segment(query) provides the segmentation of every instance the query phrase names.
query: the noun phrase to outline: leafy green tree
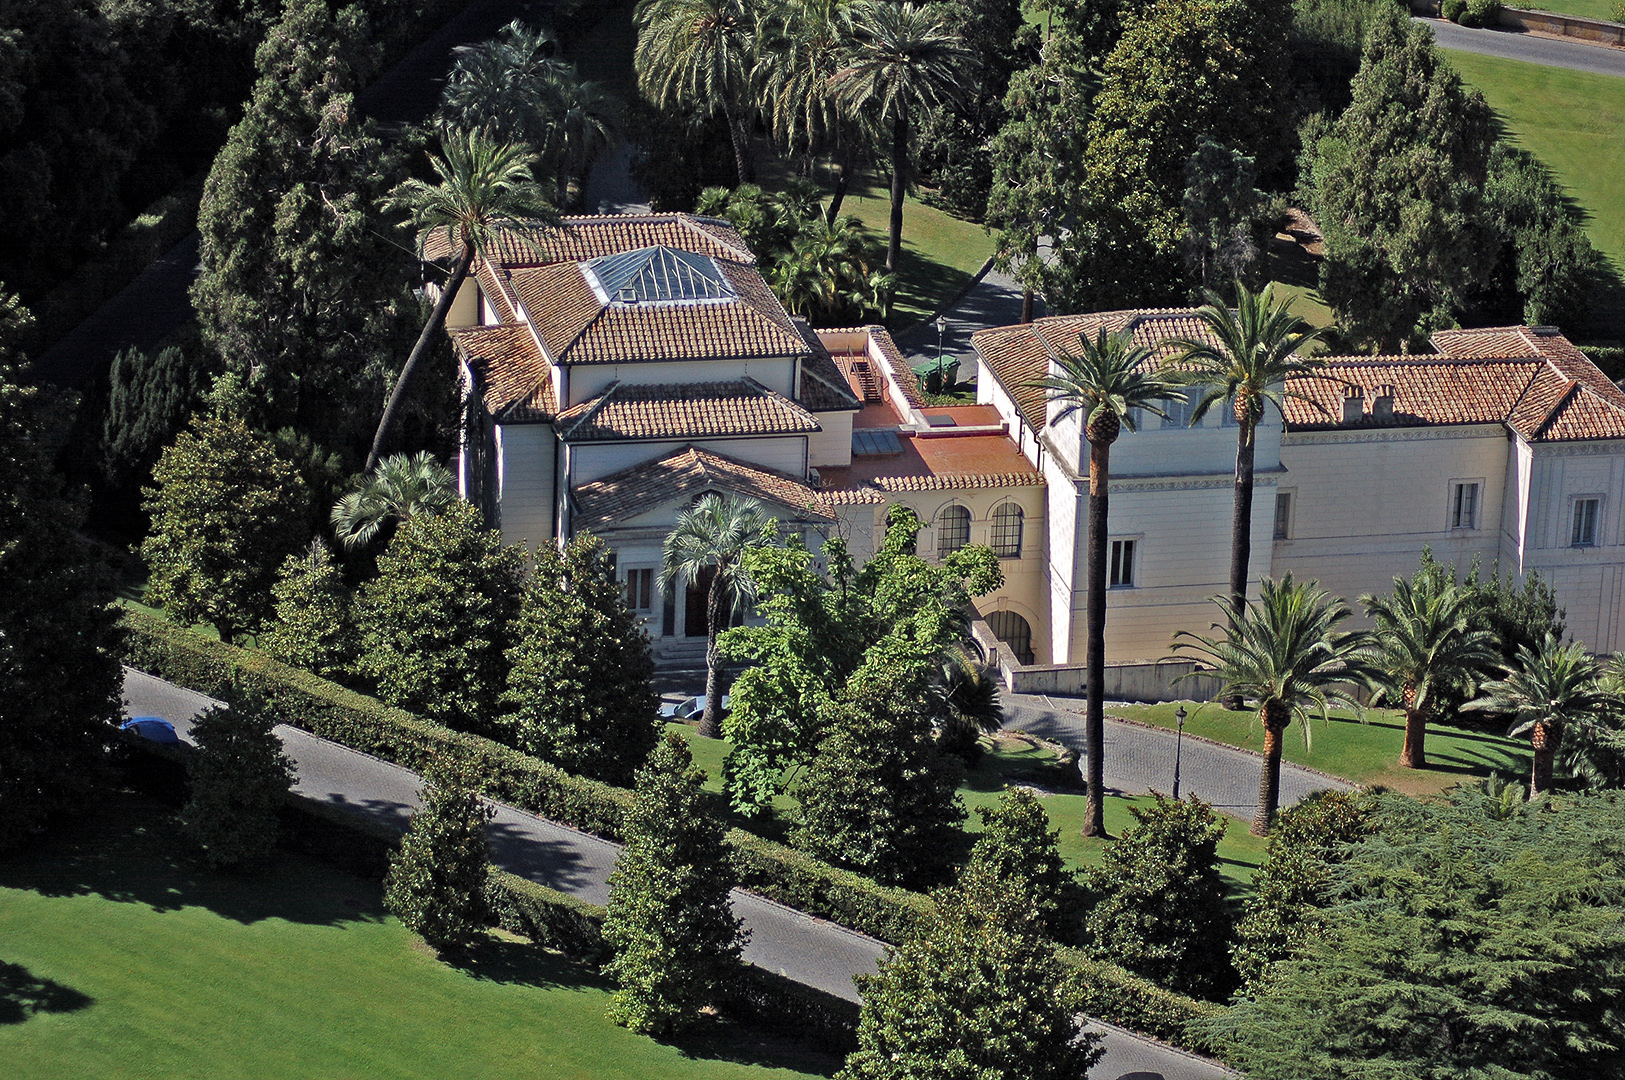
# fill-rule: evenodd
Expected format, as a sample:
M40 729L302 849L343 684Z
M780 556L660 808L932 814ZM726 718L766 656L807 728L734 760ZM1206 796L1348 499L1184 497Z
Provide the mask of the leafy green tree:
M937 748L930 717L923 705L931 667L914 658L885 658L890 664L872 657L837 703L825 711L829 735L823 739L794 792L800 805L792 842L822 860L851 868L882 883L916 887L940 880L954 856L953 846L966 813L956 791L964 772L959 760Z
M335 535L346 548L363 548L404 520L418 515L441 512L457 500L452 474L426 450L412 455L394 454L385 458L333 506L330 519Z
M634 16L638 32L634 63L641 91L659 107L675 104L723 114L731 140L738 184L756 180L749 143L752 99L751 74L755 59L761 10L758 0L639 0Z
M1587 324L1592 294L1605 271L1602 256L1591 244L1559 184L1538 158L1521 149L1498 140L1491 153L1483 203L1501 243L1491 314L1501 320L1579 328Z
M845 61L832 82L843 108L858 118L874 144L889 145L891 164L891 200L886 269L891 274L899 271L904 200L909 177L910 118L958 97L969 56L935 6L885 0L854 0L848 11L849 27Z
M393 352L403 346L418 308L405 287L413 268L377 207L399 169L399 162L355 111L354 97L378 61L362 8L350 6L331 13L327 0L294 0L258 48L254 94L211 169L199 214L202 270L191 291L205 338L256 393L260 421L270 428L289 423L344 443L362 439Z
M1301 171L1313 216L1321 226L1326 249L1320 288L1354 341L1390 351L1424 337L1433 326L1448 325L1471 292L1490 278L1496 254L1493 232L1482 208L1494 137L1489 108L1479 91L1466 87L1436 49L1429 30L1394 11L1369 27L1350 107L1329 126L1307 129Z
M480 937L486 925L485 891L490 867L486 826L494 817L494 808L484 801L453 772L431 773L420 793L421 806L412 815L399 849L392 855L385 882L384 905L408 927L437 949L455 949L469 945Z
M1050 828L1050 820L1038 797L1029 789L1017 787L1004 791L996 804L977 809L984 827L977 837L964 875L985 871L990 880L997 881L1023 909L1037 913L1039 929L1053 935L1059 928L1056 922L1070 878L1059 850L1059 830Z
M15 297L0 287L0 538L0 690L0 850L22 842L53 816L82 804L102 748L113 734L112 723L119 715L122 675L116 655L117 632L111 576L100 566L80 533L81 516L63 493L45 450L63 420L62 411L23 378L24 358L15 348L30 319Z
M1239 615L1229 597L1214 600L1224 613L1224 637L1178 631L1172 648L1176 654L1188 655L1222 681L1224 694L1257 701L1257 715L1265 734L1259 805L1250 832L1266 836L1273 826L1279 800L1281 737L1295 717L1302 717L1306 747L1313 742L1306 709L1313 705L1329 723L1328 708L1335 703L1361 710L1355 691L1369 681L1370 637L1365 631L1339 631L1337 627L1352 614L1340 599L1332 597L1314 583L1297 582L1289 572L1280 579L1262 578L1259 600L1248 600Z
M1260 251L1257 239L1261 218L1268 209L1268 197L1256 188L1257 172L1253 158L1202 136L1185 165L1186 187L1182 198L1185 226L1182 248L1186 264L1205 290L1217 290L1224 282L1250 280L1254 277Z
M122 504L127 500L138 504L140 486L147 481L163 448L172 443L203 400L217 373L204 357L190 356L180 347L171 346L150 354L132 346L115 355L110 366L106 400L99 422L99 496Z
M350 670L359 649L350 609L350 593L340 569L327 546L319 538L313 540L305 553L288 556L271 591L275 604L275 621L266 629L261 645L267 653L282 662L329 679L342 679Z
M927 724L939 727L948 716L939 695L942 662L969 640L970 598L991 592L1003 580L997 559L986 546L970 545L933 564L914 552L922 522L910 509L896 504L888 510L887 528L876 555L860 570L854 568L844 542L834 537L821 548L825 571L799 537L746 551L741 563L756 588L765 625L730 629L720 645L729 658L751 662L734 683L725 731L734 748L724 768L725 786L738 813L759 813L783 787L786 776L813 759L818 746L836 729L840 702L859 690L875 670L901 668L922 687L918 706Z
M1087 582L1086 605L1086 742L1088 799L1083 835L1104 835L1104 672L1109 501L1110 449L1124 427L1136 431L1136 415L1140 410L1165 416L1161 405L1176 395L1175 384L1158 371L1151 348L1135 344L1130 327L1114 333L1102 327L1093 340L1082 335L1078 353L1064 353L1054 358L1055 371L1033 384L1045 391L1047 400L1061 406L1048 423L1061 424L1074 414L1083 414L1082 434L1089 447L1089 505L1086 538Z
M1254 890L1237 925L1230 958L1249 992L1257 990L1274 966L1296 954L1309 940L1323 932L1322 912L1330 904L1334 870L1347 856L1348 848L1373 831L1376 797L1360 792L1321 791L1312 793L1281 813L1254 882Z
M721 824L707 812L703 790L704 772L694 767L687 744L677 733L666 733L637 774L636 797L623 826L625 843L610 879L610 895L603 935L615 952L604 971L617 984L607 1013L615 1023L659 1037L677 1033L694 1024L702 1007L715 1003L737 966L745 934L729 906L732 874Z
M1425 738L1427 722L1437 715L1441 696L1447 701L1469 697L1479 678L1495 668L1499 659L1495 634L1480 626L1478 598L1449 578L1424 566L1411 578L1395 577L1392 591L1386 598L1367 594L1359 600L1375 623L1373 673L1383 701L1401 708L1405 717L1405 740L1398 763L1404 768L1426 767Z
M1044 934L1043 917L984 864L972 863L955 886L937 893L935 913L906 943L887 951L877 975L858 977L862 1002L856 1048L848 1057L836 1080L1059 1080L1083 1077L1101 1056L1100 1035L1080 1032L1061 991L1062 971Z
M1154 808L1129 808L1138 823L1105 849L1102 864L1085 872L1085 888L1098 898L1085 919L1085 932L1092 952L1171 988L1199 996L1220 999L1234 984L1227 953L1232 924L1224 900L1226 888L1218 869L1217 846L1228 824L1195 796L1180 802L1154 794Z
M413 378L429 353L451 305L472 268L476 253L493 242L504 222L519 219L546 222L554 220L555 212L530 174L532 155L517 143L494 144L474 133L448 133L443 140L441 156L430 155L430 163L439 180L433 184L411 177L392 190L386 205L406 212L419 233L420 245L441 229L457 253L449 278L392 387L364 466L369 473L376 466L390 432L403 409Z
M140 548L150 574L148 599L184 624L211 622L228 643L244 633L256 633L272 614L271 586L283 560L301 544L308 499L306 488L295 467L278 455L269 437L251 427L245 419L244 390L235 376L227 375L216 383L208 410L197 414L187 428L161 456L153 471L153 486L143 491L152 529Z
M189 836L202 847L209 864L219 867L239 867L263 863L275 850L279 829L278 817L292 787L294 762L284 754L280 737L273 731L274 721L264 704L246 697L229 706L214 706L193 721L190 737L198 750L187 762L190 797L182 811L182 822Z
M603 542L587 533L573 538L562 554L552 543L539 545L508 655L510 667L504 701L512 711L506 721L521 748L574 772L626 787L658 739L657 698L652 686L654 666L647 634L628 605Z
M1481 697L1465 706L1511 716L1510 736L1529 734L1533 753L1530 784L1531 800L1550 792L1554 766L1567 730L1584 731L1601 726L1611 704L1598 683L1601 667L1579 642L1566 646L1550 635L1537 651L1520 645L1517 666L1508 670L1504 678L1484 684Z
M499 701L507 678L506 653L520 604L524 564L523 548L504 545L499 532L486 528L477 509L459 500L439 514L406 519L378 561L378 575L359 589L354 609L361 650L355 666L358 673L374 682L382 699L462 730L491 735L501 733Z
M1312 375L1325 361L1303 354L1322 334L1291 312L1291 297L1276 300L1273 283L1256 293L1236 282L1237 302L1232 310L1217 294L1206 293L1206 303L1195 312L1204 332L1201 336L1171 343L1182 352L1178 361L1187 381L1201 389L1189 422L1197 423L1215 406L1229 407L1237 423L1237 453L1234 474L1229 589L1233 609L1240 615L1249 583L1257 428L1271 405L1284 420L1284 398L1298 395L1286 387L1289 380Z
M661 589L672 588L679 579L706 590L707 662L706 702L698 730L701 737L718 738L721 733L721 697L719 635L726 628L730 615L753 596L754 587L742 561L745 551L761 542L769 519L761 504L752 499L712 494L705 495L682 513L662 544Z
M1618 794L1564 799L1551 805L1507 806L1473 789L1460 789L1451 801L1416 802L1396 795L1383 796L1376 831L1355 845L1338 873L1340 896L1297 957L1284 961L1252 994L1204 1026L1226 1061L1256 1080L1334 1080L1362 1076L1543 1080L1616 1074L1625 1035L1620 1005L1625 967L1625 876L1617 840L1625 823L1625 800Z

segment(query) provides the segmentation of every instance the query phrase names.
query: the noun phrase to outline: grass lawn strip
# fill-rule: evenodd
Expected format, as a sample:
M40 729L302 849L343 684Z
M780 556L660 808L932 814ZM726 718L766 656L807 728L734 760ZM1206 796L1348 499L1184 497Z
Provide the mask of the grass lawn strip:
M21 980L50 980L53 1001L19 1021L0 1015L0 1061L9 1080L154 1076L173 1078L494 1078L777 1080L830 1074L834 1060L731 1024L674 1047L616 1028L602 1016L608 990L596 973L509 936L496 936L459 968L441 962L381 908L380 885L292 856L282 858L261 878L215 874L195 864L168 810L144 799L125 795L107 802L98 815L46 852L9 860L0 873L0 1002L12 1001Z

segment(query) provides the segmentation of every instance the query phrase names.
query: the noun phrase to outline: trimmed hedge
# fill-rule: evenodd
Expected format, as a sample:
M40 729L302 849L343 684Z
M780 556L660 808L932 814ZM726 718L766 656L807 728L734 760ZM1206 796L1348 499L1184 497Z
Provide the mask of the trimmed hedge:
M1206 1020L1223 1012L1224 1006L1191 998L1137 976L1118 966L1094 959L1076 949L1059 946L1055 952L1065 971L1064 991L1073 1010L1192 1051L1202 1052L1208 1049L1190 1026L1193 1021Z
M125 613L124 659L129 665L216 698L256 693L288 724L421 773L433 763L466 765L481 794L610 839L617 839L632 796L630 791L568 774L554 766L481 737L459 733L260 654L205 637L158 617L132 610ZM935 908L924 894L884 886L774 842L734 828L727 835L740 885L773 900L887 942L902 942ZM1059 948L1075 1008L1091 1016L1190 1049L1200 1049L1186 1025L1217 1013L1223 1007L1190 999L1074 949ZM603 909L510 874L495 870L487 896L499 925L575 957L601 960ZM834 1048L848 1045L858 1006L749 965L730 1010L767 1021L786 1014Z

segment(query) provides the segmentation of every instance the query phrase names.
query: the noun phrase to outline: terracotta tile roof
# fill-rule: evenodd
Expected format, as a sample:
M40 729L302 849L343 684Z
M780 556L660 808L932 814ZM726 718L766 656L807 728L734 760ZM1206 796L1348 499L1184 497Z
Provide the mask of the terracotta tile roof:
M486 410L499 422L549 421L558 411L549 367L528 327L520 323L499 326L458 328L450 331L454 347L473 375Z
M899 434L896 454L855 455L850 466L820 468L818 491L830 505L887 502L893 493L1043 486L1043 477L1004 434L995 432L950 433L951 429L939 434Z
M795 478L691 446L659 460L642 463L572 489L573 524L577 529L600 530L674 500L692 498L712 489L757 499L788 511L792 520L828 523L834 517L817 502L817 492Z
M883 326L873 325L864 328L869 334L884 361L888 364L908 404L915 408L922 408L925 404L918 381L913 371L906 362L892 337Z
M631 214L564 217L553 229L520 221L500 230L486 253L491 262L510 267L543 265L556 262L579 262L609 254L662 245L738 262L754 263L754 256L736 230L724 221L684 214ZM437 262L451 257L454 249L445 229L423 235L423 257Z
M822 482L817 492L823 505L882 504L890 501L888 495L897 493L1042 486L1043 479L1030 473L1011 473L1007 474L978 474L925 476L877 477L853 487L825 487Z
M1324 369L1326 376L1293 380L1289 388L1292 395L1304 395L1310 402L1289 395L1286 404L1286 419L1292 430L1314 430L1356 426L1343 423L1344 397L1351 387L1360 389L1363 399L1360 426L1493 423L1505 422L1534 376L1536 365L1526 362L1460 362L1424 356L1331 358ZM1379 388L1392 386L1393 390L1393 419L1379 419L1372 414Z
M802 405L811 411L848 411L861 409L861 403L852 391L824 345L815 332L804 322L797 320L794 324L811 353L802 359L800 384L797 390L797 397Z
M1556 328L1518 326L1440 331L1432 336L1433 347L1452 357L1528 357L1541 363L1542 370L1507 422L1528 440L1541 441L1625 437L1625 394Z
M571 442L637 439L686 439L716 436L804 434L821 430L813 415L799 405L748 378L736 381L671 385L631 385L615 382L603 395L570 408L558 416L558 429L562 438Z
M551 356L557 363L601 314L604 307L576 263L561 263L544 267L519 269L512 272L511 284L519 302Z

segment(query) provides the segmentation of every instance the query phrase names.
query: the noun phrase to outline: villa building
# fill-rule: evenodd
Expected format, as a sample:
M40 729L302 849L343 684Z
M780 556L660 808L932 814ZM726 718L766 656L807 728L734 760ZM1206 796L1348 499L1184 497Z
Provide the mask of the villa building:
M919 552L937 559L971 542L992 546L1006 571L1004 587L975 604L1017 665L1082 662L1088 453L1077 414L1064 420L1034 385L1082 335L1125 327L1151 347L1201 332L1191 310L1128 311L1053 318L976 333L978 404L931 408L884 328L814 329L789 315L767 286L745 242L727 222L685 214L570 217L554 228L513 226L476 263L447 317L467 405L457 482L509 539L534 545L589 531L604 538L662 660L698 657L704 636L704 580L659 590L660 544L679 512L707 491L754 496L810 544L840 534L860 561L872 552L890 504L908 504L927 522ZM1284 418L1270 409L1258 431L1251 576L1293 572L1351 600L1413 570L1424 547L1464 569L1474 558L1506 575L1538 571L1557 587L1572 633L1599 652L1625 647L1625 396L1555 329L1518 327L1437 333L1432 355L1332 358L1323 376L1292 384ZM1125 431L1112 450L1108 659L1123 663L1165 657L1175 630L1207 628L1227 582L1236 426L1223 406L1191 426L1188 400Z

